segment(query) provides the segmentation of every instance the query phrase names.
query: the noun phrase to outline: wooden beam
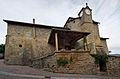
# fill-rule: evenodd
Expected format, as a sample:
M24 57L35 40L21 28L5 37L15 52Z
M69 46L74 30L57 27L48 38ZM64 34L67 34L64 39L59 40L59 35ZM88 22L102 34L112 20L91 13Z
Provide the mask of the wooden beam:
M58 36L56 32L55 35L55 39L56 47L56 51L58 51Z

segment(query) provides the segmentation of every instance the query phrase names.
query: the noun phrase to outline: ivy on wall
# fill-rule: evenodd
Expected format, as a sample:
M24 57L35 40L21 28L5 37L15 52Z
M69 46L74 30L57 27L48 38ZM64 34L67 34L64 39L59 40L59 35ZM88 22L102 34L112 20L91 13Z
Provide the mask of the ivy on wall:
M83 45L85 51L85 46L88 50L87 38L85 35L83 39Z
M91 56L95 58L95 63L98 64L99 64L100 70L101 71L106 72L107 70L106 63L108 60L108 56L107 55L99 54L92 54Z
M72 55L70 58L70 62L74 61L73 60Z
M107 55L97 54L91 54L91 56L95 58L95 62L96 64L103 63L108 61L108 56Z

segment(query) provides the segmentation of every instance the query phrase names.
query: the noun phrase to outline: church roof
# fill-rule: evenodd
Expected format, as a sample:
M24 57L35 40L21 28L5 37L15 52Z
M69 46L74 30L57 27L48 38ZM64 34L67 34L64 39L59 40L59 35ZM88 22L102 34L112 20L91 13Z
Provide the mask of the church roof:
M68 23L75 20L76 19L80 18L82 17L72 18L74 17L69 17L66 22L64 26L65 27L67 23Z
M81 17L75 17L77 18L69 17L66 22L64 26L64 28L66 24L73 21L77 19L81 19ZM100 22L95 22L97 21L92 20L93 24L100 24Z
M6 20L2 20L8 23L15 24L23 25L32 26L40 27L47 28L58 28L63 29L67 29L67 28L55 26L44 25L40 24L35 24L23 22L16 21Z

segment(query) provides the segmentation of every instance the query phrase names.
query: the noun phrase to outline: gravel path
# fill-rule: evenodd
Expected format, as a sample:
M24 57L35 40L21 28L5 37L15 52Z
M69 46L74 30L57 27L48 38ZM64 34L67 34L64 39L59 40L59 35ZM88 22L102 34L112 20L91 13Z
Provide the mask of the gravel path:
M101 76L91 75L87 75L73 74L66 74L56 73L48 72L38 69L34 69L30 67L26 66L20 66L10 65L6 65L2 62L4 62L4 60L0 60L0 79L50 79L49 77L51 77L51 79L115 79L120 79L120 77L115 77ZM48 78L45 78L46 75Z

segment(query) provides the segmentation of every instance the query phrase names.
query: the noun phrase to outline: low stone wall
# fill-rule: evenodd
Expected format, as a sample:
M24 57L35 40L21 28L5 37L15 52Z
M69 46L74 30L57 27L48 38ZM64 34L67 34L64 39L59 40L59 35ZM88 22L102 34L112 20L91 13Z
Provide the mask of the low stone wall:
M98 71L99 73L99 65L94 64L94 60L95 61L93 57L91 57L90 52L86 51L88 52L84 52L80 51L82 52L70 52L72 53L68 52L64 52L66 53L60 52L56 52L52 55L47 56L37 59L34 60L32 64L33 67L38 68L48 68L49 70L50 71L58 73L72 73L87 74L97 74ZM57 60L60 58L67 59L68 62L69 63L64 66L60 66L57 64ZM72 62L71 60L72 57Z
M107 65L107 71L108 75L113 76L120 76L120 56L109 56L109 57L108 61L106 65Z
M4 63L8 65L23 65L21 58L15 57L14 58L8 59L4 59Z
M60 58L63 58L68 60L68 64L67 64L64 66L59 66L57 63L57 66L55 67L57 67L55 71L53 72L66 73L72 73L87 74L97 74L99 71L99 65L95 64L94 61L95 61L93 57L91 57L90 52L73 52L69 53L65 52L67 53L63 53L57 52L59 53L56 52L55 54L56 60ZM72 57L72 62L71 60Z
M49 68L49 71L53 71L52 68L53 70L56 64L55 62L56 62L54 54L56 53L54 53L43 57L32 60L32 62L30 66L34 67L35 68L39 68L44 69L45 68Z
M89 51L81 51L79 52L75 51L77 52L73 51L75 52L65 51L58 51L60 52L56 52L50 55L45 56L34 60L32 61L32 65L30 65L36 68L40 68L45 70L54 72L59 73L73 73L71 74L75 73L89 75L105 75L116 76L120 76L120 57L113 56L109 56L108 58L108 62L106 64L107 69L106 72L104 72L100 71L100 67L99 64L95 64L95 59L91 56ZM68 62L68 64L66 64L63 66L58 65L57 60L61 58L64 59L66 59ZM71 59L72 57L72 61Z

